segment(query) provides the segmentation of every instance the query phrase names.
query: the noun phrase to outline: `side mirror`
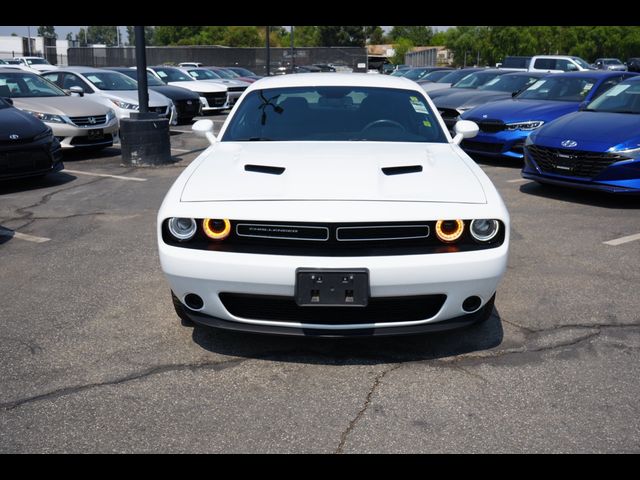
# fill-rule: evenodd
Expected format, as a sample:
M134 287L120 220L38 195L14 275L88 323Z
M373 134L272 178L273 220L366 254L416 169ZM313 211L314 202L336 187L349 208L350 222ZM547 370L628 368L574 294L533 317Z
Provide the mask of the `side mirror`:
M3 100L11 105L13 105L13 100L11 98L7 97L2 97Z
M479 126L475 122L466 120L459 120L454 126L454 131L456 134L453 139L453 143L459 145L463 139L473 138L478 134L479 130Z
M81 97L83 97L85 92L83 88L79 86L73 86L69 88L69 92L78 94Z
M216 142L216 138L213 132L214 130L214 123L210 120L198 120L193 124L192 129L194 133L198 136L205 137L212 145Z

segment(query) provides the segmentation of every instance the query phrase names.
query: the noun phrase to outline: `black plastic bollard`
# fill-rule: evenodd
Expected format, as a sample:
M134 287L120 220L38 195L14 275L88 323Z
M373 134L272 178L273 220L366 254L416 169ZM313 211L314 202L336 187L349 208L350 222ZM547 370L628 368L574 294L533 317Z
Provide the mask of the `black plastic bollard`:
M123 164L127 166L155 166L168 164L173 162L171 157L169 125L169 120L164 118L123 118L120 122L120 135L122 159Z

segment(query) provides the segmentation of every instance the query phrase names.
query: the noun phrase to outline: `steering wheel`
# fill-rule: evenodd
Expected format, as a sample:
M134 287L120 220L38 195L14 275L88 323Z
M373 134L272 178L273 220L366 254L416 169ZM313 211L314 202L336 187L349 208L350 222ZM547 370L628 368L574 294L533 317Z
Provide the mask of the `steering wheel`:
M381 125L386 124L399 128L404 132L406 131L405 127L400 123L396 121L388 119L380 119L378 120L372 121L362 128L361 132L364 132L371 128Z

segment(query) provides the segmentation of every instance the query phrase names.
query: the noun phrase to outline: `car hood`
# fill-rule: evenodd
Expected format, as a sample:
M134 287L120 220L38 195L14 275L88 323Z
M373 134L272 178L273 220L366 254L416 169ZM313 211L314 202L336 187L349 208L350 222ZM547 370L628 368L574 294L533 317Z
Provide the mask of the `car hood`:
M107 91L103 90L99 92L104 97L123 101L137 105L139 103L138 92L137 90L120 90L122 91L112 90ZM167 106L169 102L166 96L154 91L149 91L149 106L155 107L160 106Z
M453 109L464 108L469 108L492 101L511 99L511 94L506 92L483 90L470 90L462 89L466 91L456 91L444 96L438 97L434 102L438 108L449 108Z
M467 120L479 121L486 120L501 120L507 123L535 120L550 121L561 116L578 110L579 106L579 102L510 99L490 103L482 105L462 114L461 118Z
M575 150L606 151L611 147L630 148L637 148L640 144L640 114L631 114L596 112L587 112L579 111L562 117L542 127L535 135L535 143L545 146L565 148L560 143L566 140L572 140L576 142Z
M181 198L183 202L269 200L310 200L401 201L459 203L486 203L486 197L479 180L450 144L355 142L218 142L211 153L196 169L185 185ZM422 166L422 172L391 175L385 175L381 167ZM245 170L246 164L285 168L280 175Z
M28 67L39 72L45 72L59 70L59 67L52 65L39 64L37 65L31 65Z
M227 87L221 84L205 81L193 80L195 81L190 81L168 82L169 85L183 88L197 92L202 93L206 93L227 92Z
M3 125L0 129L0 142L7 142L11 141L9 135L18 135L20 139L26 139L31 138L45 131L48 127L42 122L33 116L18 109L9 107L10 108L0 108L0 125Z
M84 97L68 96L59 96L57 97L41 97L19 98L13 98L14 106L23 110L27 110L60 115L75 116L106 115L108 111L108 107Z
M213 79L201 80L203 81L221 84L230 87L247 87L248 85L246 82L227 79L219 78L221 79Z
M199 101L199 96L194 92L190 90L180 87L170 86L152 86L148 88L163 95L175 101L186 100L194 100Z

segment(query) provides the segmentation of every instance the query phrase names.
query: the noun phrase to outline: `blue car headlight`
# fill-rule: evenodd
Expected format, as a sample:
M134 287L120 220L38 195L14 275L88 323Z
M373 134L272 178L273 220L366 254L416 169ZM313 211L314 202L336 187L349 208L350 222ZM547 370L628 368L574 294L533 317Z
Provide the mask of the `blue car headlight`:
M542 126L546 122L542 121L525 121L527 122L522 122L506 123L506 130L511 131L519 130L526 131L531 131L536 129Z
M610 149L609 152L621 155L628 157L632 159L636 159L640 158L640 145L639 147L617 150Z

